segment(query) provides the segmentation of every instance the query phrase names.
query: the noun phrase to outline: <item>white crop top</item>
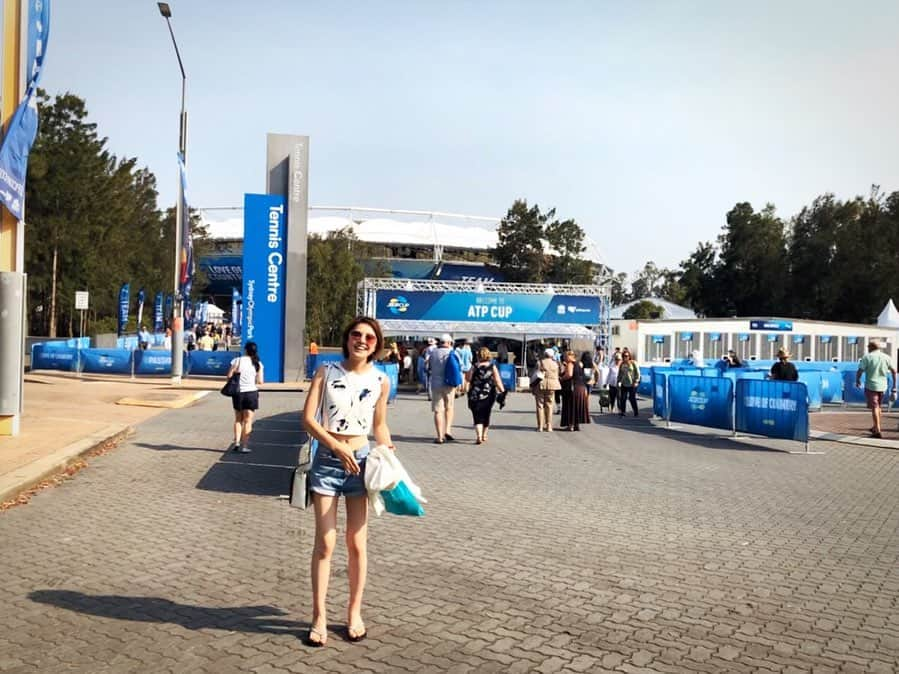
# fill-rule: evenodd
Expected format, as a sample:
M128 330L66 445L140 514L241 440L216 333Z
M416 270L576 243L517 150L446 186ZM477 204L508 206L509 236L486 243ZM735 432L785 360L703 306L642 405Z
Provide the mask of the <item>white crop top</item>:
M368 435L371 429L375 406L381 395L382 382L386 375L374 366L366 373L346 372L339 363L326 364L323 392L323 418L322 423L329 431L346 435Z

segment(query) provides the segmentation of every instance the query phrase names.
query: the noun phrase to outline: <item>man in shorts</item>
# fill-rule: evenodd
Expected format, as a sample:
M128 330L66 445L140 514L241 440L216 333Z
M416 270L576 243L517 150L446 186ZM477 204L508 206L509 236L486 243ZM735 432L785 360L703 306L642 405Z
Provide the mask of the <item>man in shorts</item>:
M890 357L881 351L878 343L872 341L867 344L868 353L860 359L856 377L856 387L861 389L861 376L865 374L865 394L867 405L871 410L874 425L871 429L871 436L875 438L881 438L881 407L887 387L887 372L893 376L893 386L890 397L896 396L896 371L893 367Z
M440 337L439 346L432 351L428 359L429 375L429 388L431 399L431 408L434 414L434 420L437 436L434 442L439 445L447 441L451 442L455 439L451 434L454 413L455 387L445 385L445 368L447 359L453 354L453 340L449 334L445 334Z

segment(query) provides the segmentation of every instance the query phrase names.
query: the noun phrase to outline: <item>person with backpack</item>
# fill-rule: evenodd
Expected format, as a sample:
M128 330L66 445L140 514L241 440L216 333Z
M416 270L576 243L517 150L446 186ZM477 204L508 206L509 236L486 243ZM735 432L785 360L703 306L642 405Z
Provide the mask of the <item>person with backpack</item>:
M497 399L497 395L505 390L498 370L492 359L489 349L482 347L478 350L476 364L466 372L465 377L468 387L468 405L471 410L477 438L475 443L481 445L486 442L492 408Z
M435 444L442 444L447 441L452 442L455 438L451 435L454 411L455 392L462 382L461 363L453 348L453 338L448 334L444 334L440 338L438 347L432 351L428 360L429 374L429 389L431 396L431 408L434 414L434 421L436 432Z

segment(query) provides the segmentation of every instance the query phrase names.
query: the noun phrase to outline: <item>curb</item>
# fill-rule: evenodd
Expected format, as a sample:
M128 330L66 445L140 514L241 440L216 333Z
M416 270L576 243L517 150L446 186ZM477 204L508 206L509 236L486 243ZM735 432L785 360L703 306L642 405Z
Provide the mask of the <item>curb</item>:
M899 450L899 441L866 437L862 437L822 431L816 431L812 430L809 437L816 440L823 440L855 445L860 446L866 446L890 449Z
M70 444L50 454L18 468L0 477L0 504L16 499L21 493L62 472L72 463L84 455L110 442L117 443L134 434L134 427L122 425L112 425L99 430L83 439Z

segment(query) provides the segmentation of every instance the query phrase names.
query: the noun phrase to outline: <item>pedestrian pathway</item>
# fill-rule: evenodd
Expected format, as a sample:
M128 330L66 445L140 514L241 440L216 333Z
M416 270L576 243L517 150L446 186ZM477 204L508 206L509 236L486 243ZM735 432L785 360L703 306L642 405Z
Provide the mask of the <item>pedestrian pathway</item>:
M765 440L739 441L667 431L642 418L602 416L578 433L535 433L531 396L516 393L495 417L488 445L475 446L464 407L458 410L455 442L437 447L425 397L402 393L388 413L399 455L429 500L424 519L385 516L372 521L365 617L371 636L359 645L341 639L347 583L342 545L336 551L329 607L331 632L327 648L311 650L301 643L309 618L308 562L312 543L312 514L291 509L283 499L302 436L299 425L300 392L265 392L250 455L228 453L231 407L222 396L208 396L188 407L163 411L136 425L134 435L62 486L37 494L29 505L0 513L0 565L5 570L0 595L0 671L42 672L437 671L658 671L896 671L899 666L899 542L899 453L849 444L814 442L825 454L803 457L772 450Z

